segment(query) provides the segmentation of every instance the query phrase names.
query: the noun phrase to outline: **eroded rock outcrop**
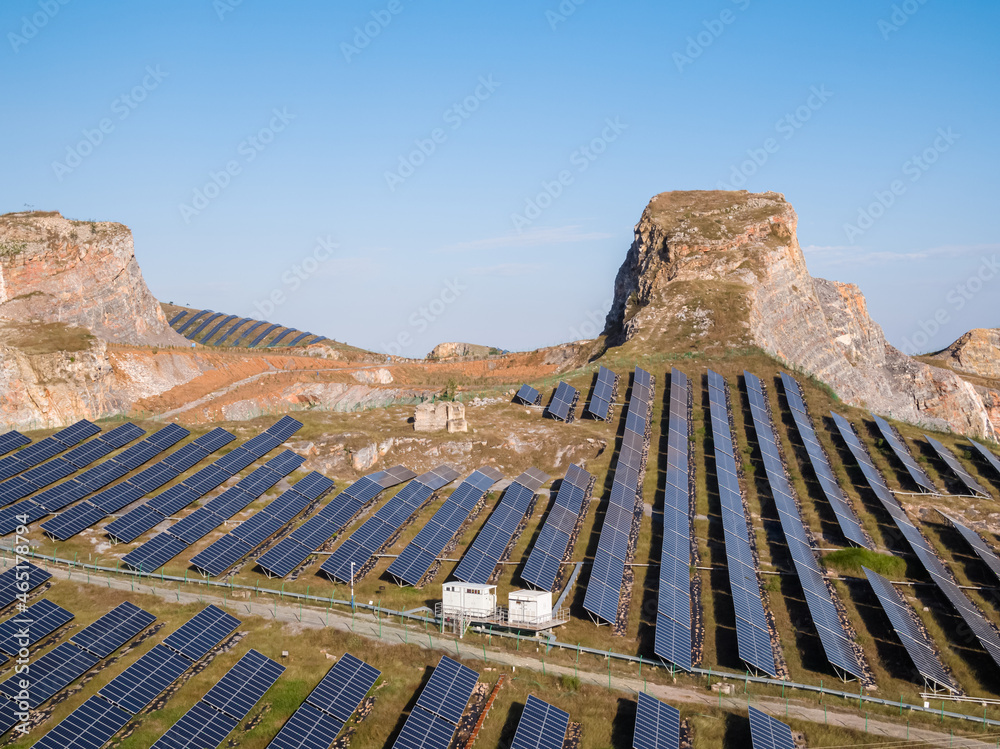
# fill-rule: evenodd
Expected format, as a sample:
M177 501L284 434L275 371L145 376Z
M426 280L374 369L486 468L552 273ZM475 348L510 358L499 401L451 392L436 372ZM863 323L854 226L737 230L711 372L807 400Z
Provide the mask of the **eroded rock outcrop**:
M901 420L996 439L1000 425L983 392L953 373L909 358L887 343L881 328L868 316L865 299L856 286L811 278L796 237L797 215L780 193L693 191L660 194L649 203L635 229L635 239L616 278L614 300L604 332L612 345L634 341L673 351L718 350L755 346L829 384L844 401Z
M991 380L1000 380L1000 329L974 329L964 335L946 349L935 356L954 369Z

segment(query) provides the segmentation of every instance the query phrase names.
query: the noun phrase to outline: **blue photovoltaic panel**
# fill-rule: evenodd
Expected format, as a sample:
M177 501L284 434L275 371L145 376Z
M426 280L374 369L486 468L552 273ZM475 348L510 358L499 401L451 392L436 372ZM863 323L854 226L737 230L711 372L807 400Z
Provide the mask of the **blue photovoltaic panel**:
M220 346L235 332L243 325L252 320L252 318L242 318L226 330L213 345Z
M211 338L215 336L225 325L235 320L237 316L231 315L226 317L213 327L203 338L201 342L206 345Z
M881 434L899 460L904 466L913 480L923 492L938 493L937 489L926 473L916 462L906 444L889 423L872 412L873 418Z
M569 471L560 486L553 504L521 573L521 579L541 590L550 590L554 588L560 567L567 554L572 533L585 506L594 476L572 463Z
M177 332L182 335L184 335L186 330L197 320L206 314L212 314L212 310L203 310L193 314L181 327L177 328Z
M946 463L953 474L961 481L964 486L974 494L982 496L989 497L989 492L976 481L950 450L937 440L927 435L923 435L929 444L942 461Z
M795 749L795 745L790 727L751 706L748 705L752 745L753 749Z
M152 745L151 749L216 749L235 728L239 722L219 711L202 701L197 703L186 713L158 740Z
M107 516L106 511L88 501L79 504L42 523L41 527L48 534L58 540L65 541L86 529L94 525ZM141 497L141 492L135 496L136 500ZM116 492L119 496L122 492Z
M81 676L101 660L91 653L70 643L65 642L30 663L30 684L28 688L28 697L25 701L33 710ZM13 699L18 695L21 689L19 685L24 676L14 674L0 684L0 692Z
M618 376L612 371L601 365L598 374L597 380L589 403L586 408L587 413L600 420L608 420L610 416L610 408L614 401L618 383Z
M26 561L20 561L19 563L4 570L0 575L0 609L16 601L19 595L29 592L40 586L51 578L51 574L31 563Z
M511 744L511 749L562 749L569 722L569 714L538 698L533 695L529 695L521 715L516 732Z
M275 330L282 326L279 324L273 324L268 327L249 343L248 346L252 348L257 346L262 340Z
M300 342L303 339L308 336L314 335L308 332L298 334L293 340L289 342L288 346L294 346Z
M527 384L523 384L519 389L515 397L518 400L527 405L540 405L541 401L541 395L539 391Z
M328 339L322 336L317 336L310 341L305 345L312 345Z
M730 424L729 390L724 378L709 369L708 376L710 409L717 479L721 503L730 586L734 605L739 657L750 666L773 677L777 674L776 657L761 594L757 566L753 552L742 491L740 487Z
M778 444L764 386L755 375L744 370L744 376L754 428L761 454L769 487L779 515L779 519L804 595L813 622L827 658L836 669L861 679L866 675L852 638L843 626L841 614L842 610L824 576L824 572L801 518L796 499L785 469L782 451Z
M264 321L258 321L253 324L246 329L238 338L234 340L233 346L239 346L240 343L255 330L261 326L268 324Z
M190 545L181 539L167 533L161 533L151 539L122 557L122 563L136 570L144 572L153 572L184 551Z
M683 372L673 368L671 375L668 433L667 470L663 514L663 532L656 625L654 631L654 653L659 657L688 671L692 666L691 557L691 525L692 509L691 484L689 471L690 429L688 414L690 395L690 382Z
M863 568L865 574L900 641L908 653L921 676L937 688L942 688L953 693L958 693L958 688L938 658L936 650L924 631L917 623L919 619L888 580L867 568Z
M100 696L133 714L137 714L145 708L191 667L192 661L162 645L156 645L99 691Z
M850 422L839 414L831 413L841 435L866 478L867 483L910 546L914 553L934 582L949 601L967 626L997 665L1000 665L1000 635L978 607L960 588L952 575L930 544L914 524L888 488L882 475L873 465L866 448L857 436Z
M578 391L567 383L560 381L547 410L548 414L565 422L573 421L574 415L574 409L578 396Z
M991 465L999 478L1000 476L1000 458L999 458L983 445L975 441L970 441L972 445L985 461Z
M289 719L275 738L267 745L269 749L329 749L344 726L344 721L327 714L307 703L303 703Z
M480 675L447 656L443 656L439 662L417 700L416 705L429 713L440 717L457 726L460 721Z
M100 433L100 428L88 420L84 419L79 421L68 427L52 435L52 438L69 447L77 444L88 438L92 437Z
M105 529L108 535L124 543L130 543L147 531L164 521L167 517L147 503L135 508L123 516L108 524ZM173 487L182 493L186 490L183 486Z
M203 698L204 702L238 721L242 720L250 713L254 706L273 685L285 670L285 667L263 655L258 651L251 649L215 684Z
M214 313L207 317L197 326L191 331L184 336L191 341L210 324L214 321L223 316L223 313Z
M680 749L680 714L677 709L658 700L641 691L638 695L638 704L632 745L634 749Z
M193 660L199 660L241 624L239 620L211 604L163 640L163 644Z
M938 510L944 515L980 558L990 569L994 576L1000 581L1000 558L985 540L975 531L969 528L952 517Z
M100 749L132 719L132 715L116 707L106 700L96 696L89 699L33 745L37 749Z
M296 330L292 328L288 328L283 332L281 333L272 340L268 347L276 347L280 341Z
M0 701L0 734L5 733L19 723L20 719L18 715L19 709L12 700L4 699ZM321 749L329 749L328 746Z
M0 651L12 656L17 655L20 649L32 646L73 619L73 614L47 599L42 599L0 624Z
M418 707L414 707L404 724L399 735L393 745L393 749L448 749L452 739L457 729L455 725Z
M453 576L462 582L484 584L488 582L527 511L531 501L538 490L550 477L533 467L522 474L508 487L499 503L454 571Z
M157 617L126 601L75 634L70 638L73 643L103 658L108 656L153 623Z
M4 455L16 449L24 446L30 444L30 439L19 432L15 431L11 431L4 434L0 435L0 455Z
M285 441L303 427L302 422L287 415L280 419L273 425L265 430L265 432L277 438L279 444Z
M254 545L241 540L230 534L220 538L190 559L192 565L210 576L220 575L254 549Z
M381 674L379 670L346 652L343 657L333 666L307 698L306 702L323 711L345 722L350 719Z
M169 321L169 325L173 328L184 316L189 313L186 311L181 311L176 315Z

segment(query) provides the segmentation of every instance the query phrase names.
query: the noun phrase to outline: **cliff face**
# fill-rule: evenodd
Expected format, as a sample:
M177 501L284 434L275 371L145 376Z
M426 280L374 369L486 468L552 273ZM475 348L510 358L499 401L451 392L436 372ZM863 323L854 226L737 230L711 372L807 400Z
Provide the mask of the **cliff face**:
M69 221L56 213L22 213L0 216L0 318L24 321L33 320L62 323L86 328L99 338L117 343L160 345L186 345L185 340L170 329L162 309L147 287L135 258L132 235L128 228L117 223Z
M829 384L843 401L902 420L995 439L1000 429L996 411L986 403L994 398L947 370L935 368L906 356L887 343L881 328L869 318L864 297L855 286L811 278L796 237L797 215L781 194L713 191L663 193L650 202L636 227L634 241L616 278L614 300L604 332L612 346L632 341L670 351L719 350L755 346Z
M951 368L991 380L1000 380L1000 329L974 329L960 338L945 350L935 355Z

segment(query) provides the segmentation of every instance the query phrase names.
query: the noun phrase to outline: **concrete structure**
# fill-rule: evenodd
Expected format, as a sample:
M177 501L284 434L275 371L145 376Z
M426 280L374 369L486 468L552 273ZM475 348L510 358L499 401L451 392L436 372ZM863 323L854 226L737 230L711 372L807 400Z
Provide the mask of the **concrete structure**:
M445 430L450 433L467 432L468 426L465 416L464 406L461 402L441 401L435 403L421 403L416 407L414 415L414 431L438 431Z

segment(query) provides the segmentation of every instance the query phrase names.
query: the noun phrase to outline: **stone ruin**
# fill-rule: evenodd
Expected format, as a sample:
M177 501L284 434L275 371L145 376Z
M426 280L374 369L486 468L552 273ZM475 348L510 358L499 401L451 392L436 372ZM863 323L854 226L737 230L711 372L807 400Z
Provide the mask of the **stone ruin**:
M468 432L468 426L465 416L465 409L463 404L459 402L447 402L442 401L434 403L421 403L416 407L414 415L414 429L419 432L438 431L445 430L450 433Z

